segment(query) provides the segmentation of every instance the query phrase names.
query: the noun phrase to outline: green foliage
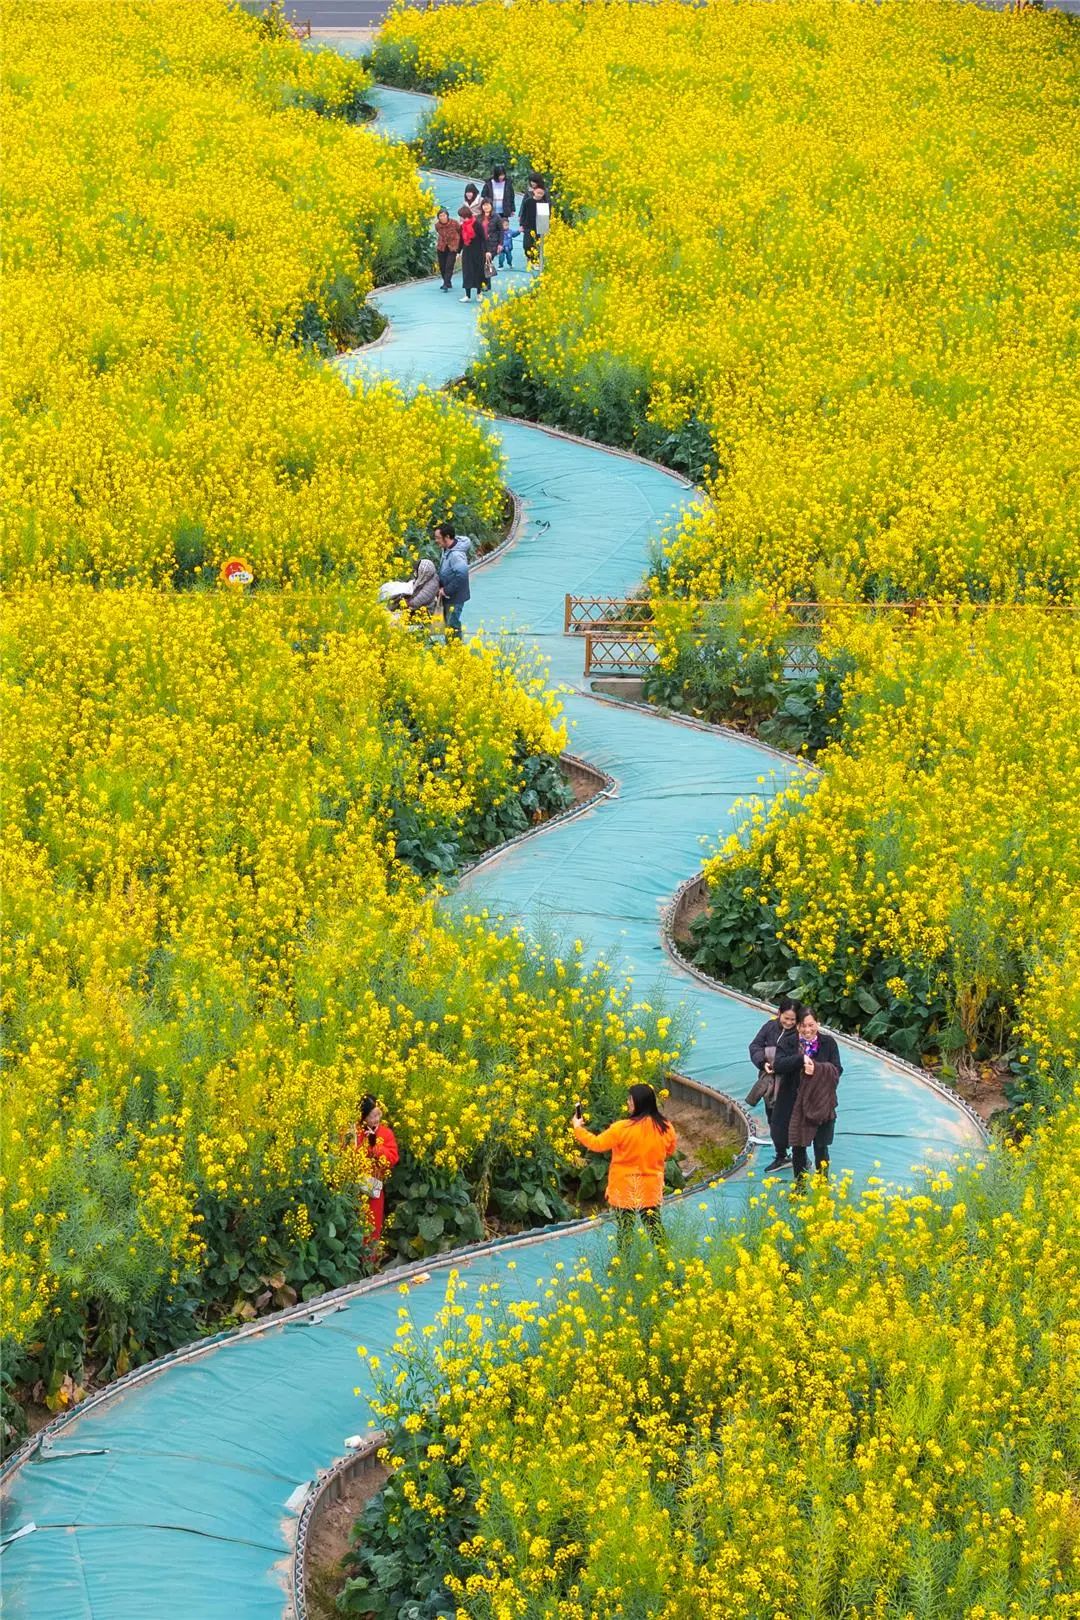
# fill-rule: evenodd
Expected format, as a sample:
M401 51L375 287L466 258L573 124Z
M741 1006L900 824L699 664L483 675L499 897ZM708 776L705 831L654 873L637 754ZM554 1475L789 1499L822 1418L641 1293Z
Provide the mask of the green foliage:
M393 1254L409 1260L480 1241L483 1236L483 1224L466 1175L422 1166L403 1148L399 1164L395 1169L389 1196L390 1213L384 1233L384 1240Z
M853 985L846 984L846 966L834 965L825 972L799 959L779 937L775 902L762 904L741 870L733 872L710 890L708 910L692 923L692 958L701 969L726 984L772 1001L783 992L812 1005L823 1022L859 1035L917 1065L928 1054L944 1051L962 1043L950 1017L939 965L923 968L895 957L880 956L869 961ZM908 994L897 998L888 982L901 979L908 985ZM846 951L838 949L833 963L846 964Z
M854 660L847 652L819 658L815 675L796 674L787 667L781 647L766 647L741 632L736 598L708 609L703 627L677 637L675 661L653 668L645 678L645 697L662 707L753 732L766 743L789 752L813 756L842 734L845 682L854 668Z
M524 1229L570 1219L574 1212L562 1194L559 1175L551 1158L543 1155L536 1155L526 1160L505 1157L499 1160L493 1170L487 1188L487 1209L505 1224Z
M338 1600L339 1612L379 1620L453 1620L457 1607L445 1584L446 1575L460 1572L457 1547L474 1533L478 1522L473 1506L479 1485L472 1471L455 1463L452 1441L434 1477L449 1506L434 1534L430 1520L407 1501L404 1488L409 1469L393 1474L381 1492L368 1503L354 1528L355 1543L345 1561L349 1574ZM397 1453L411 1460L423 1454L434 1436L425 1433L403 1434L397 1439Z
M604 354L579 378L576 386L564 386L555 374L538 377L529 372L519 352L490 338L485 352L469 379L476 393L491 408L509 416L549 423L586 439L623 448L670 467L697 483L705 480L717 464L706 426L694 416L676 430L663 429L647 417L648 380L643 369ZM538 287L520 295L526 298L537 296Z
M737 626L716 620L702 637L692 633L680 638L676 661L669 669L654 668L645 679L645 696L651 701L678 712L685 710L710 721L729 724L744 729L753 729L775 713L785 694L785 683L777 659L759 647L742 643Z
M557 760L549 755L527 755L521 750L518 761L520 787L495 804L485 807L465 827L456 830L425 817L413 802L397 790L388 791L386 808L399 857L422 876L446 877L481 854L529 830L531 826L565 810L573 801L573 794L562 775ZM416 747L423 745L416 729Z
M438 68L420 69L418 50L412 41L398 41L376 40L369 62L376 81L405 89L437 94L457 83L471 78L472 74L466 65L458 61L449 61Z

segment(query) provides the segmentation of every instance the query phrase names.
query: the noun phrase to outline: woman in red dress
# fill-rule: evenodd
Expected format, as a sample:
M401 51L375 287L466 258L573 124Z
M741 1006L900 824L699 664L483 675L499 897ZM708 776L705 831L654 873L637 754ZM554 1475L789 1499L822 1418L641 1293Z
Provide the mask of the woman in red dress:
M399 1150L393 1131L383 1122L381 1109L375 1097L368 1095L363 1098L355 1138L356 1147L366 1153L371 1168L367 1181L360 1184L369 1199L373 1243L379 1245L385 1215L386 1198L385 1185L393 1168L399 1161Z

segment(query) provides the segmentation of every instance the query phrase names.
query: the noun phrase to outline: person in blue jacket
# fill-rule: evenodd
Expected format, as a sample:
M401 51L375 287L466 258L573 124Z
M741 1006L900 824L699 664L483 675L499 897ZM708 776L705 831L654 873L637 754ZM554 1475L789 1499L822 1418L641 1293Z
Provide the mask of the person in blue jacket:
M435 525L434 538L442 553L438 568L438 576L447 639L460 639L462 608L470 600L469 557L473 541L467 536L457 536L453 526L445 521Z

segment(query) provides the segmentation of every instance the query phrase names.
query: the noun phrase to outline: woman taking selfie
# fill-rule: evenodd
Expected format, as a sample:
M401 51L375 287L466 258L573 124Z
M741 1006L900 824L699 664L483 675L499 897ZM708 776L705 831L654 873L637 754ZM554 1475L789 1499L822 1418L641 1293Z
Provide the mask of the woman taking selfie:
M627 1118L618 1120L599 1134L593 1134L586 1127L579 1102L570 1124L578 1143L594 1152L611 1154L606 1194L609 1205L616 1211L619 1245L624 1245L632 1235L635 1213L639 1215L651 1237L663 1240L659 1209L663 1194L665 1163L676 1151L676 1134L672 1125L659 1110L655 1091L649 1084L636 1084L630 1088L627 1101Z

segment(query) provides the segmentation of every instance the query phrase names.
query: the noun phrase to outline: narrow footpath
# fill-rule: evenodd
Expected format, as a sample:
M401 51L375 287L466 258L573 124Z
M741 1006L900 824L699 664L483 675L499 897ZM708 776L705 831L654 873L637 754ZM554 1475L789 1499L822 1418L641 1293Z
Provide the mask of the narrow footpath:
M369 1423L370 1374L356 1347L386 1356L395 1339L403 1288L418 1326L435 1318L449 1267L458 1264L470 1290L498 1279L505 1293L533 1294L540 1279L608 1240L598 1222L587 1222L432 1262L411 1286L394 1274L355 1285L304 1308L202 1344L130 1376L49 1428L39 1446L16 1457L4 1478L5 1538L0 1569L6 1615L24 1620L277 1620L291 1610L287 1582L296 1522L311 1483ZM523 512L516 542L475 574L465 631L511 637L538 648L564 692L571 750L613 776L616 790L585 813L507 849L478 868L463 886L462 904L585 944L634 976L636 995L686 1007L697 1041L681 1067L706 1085L740 1096L749 1082L746 1048L762 1012L744 999L701 983L673 963L663 949L660 918L674 891L702 862L701 840L728 826L734 801L786 781L790 762L748 741L594 696L583 687L581 643L562 634L564 593L621 595L640 583L655 537L694 493L681 480L659 468L522 423L491 423ZM914 1071L870 1049L846 1043L834 1167L862 1186L870 1177L902 1185L916 1169L980 1147L983 1134L963 1105ZM465 372L477 348L477 310L440 291L434 278L388 291L374 300L392 323L380 343L341 362L344 372L391 376L406 386L440 387ZM744 1174L674 1206L669 1219L706 1228L740 1212L757 1181ZM379 128L390 139L411 136L430 99L381 89ZM431 175L426 178L441 201L458 203L463 178ZM519 271L498 278L500 296L526 282Z

